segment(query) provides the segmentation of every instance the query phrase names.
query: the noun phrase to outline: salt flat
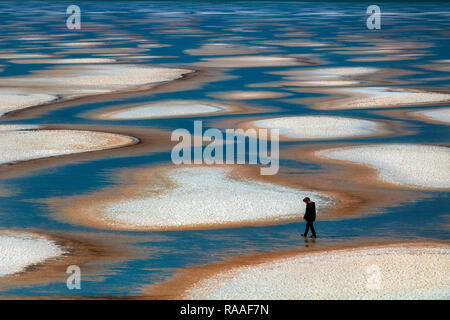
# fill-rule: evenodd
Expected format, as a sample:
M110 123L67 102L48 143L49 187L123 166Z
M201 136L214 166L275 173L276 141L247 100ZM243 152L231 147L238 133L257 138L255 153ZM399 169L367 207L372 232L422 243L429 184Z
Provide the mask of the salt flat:
M0 126L0 134L1 132L10 131L29 130L34 129L38 129L39 125L18 124L3 124L1 125Z
M286 258L275 258L268 262L252 265L243 264L208 277L192 285L184 294L182 298L193 299L255 299L259 300L274 299L450 299L450 248L441 246L416 246L408 244L395 246L333 250L315 253L298 253Z
M384 125L378 122L353 118L332 116L293 116L291 117L284 117L264 119L251 122L251 125L261 128L276 129L280 129L280 135L288 138L309 140L320 139L334 139L355 137L370 136L380 134L385 130Z
M380 71L382 69L370 67L319 67L321 68L307 69L296 69L284 71L271 72L272 74L283 75L287 77L286 79L293 80L306 80L310 81L319 80L339 80L340 78L351 77L366 75L372 74Z
M330 206L332 202L331 198L321 193L297 189L241 177L231 176L231 169L224 167L211 167L201 166L197 167L153 168L139 171L135 179L140 179L127 188L122 187L118 193L110 192L89 197L77 199L75 205L58 211L66 212L66 216L81 223L114 229L125 230L143 230L188 229L242 224L247 225L297 219L302 208L298 200L308 196L320 203L319 211ZM65 207L68 202L63 203Z
M0 105L0 113L4 113L50 102L57 98L68 99L94 95L138 89L144 86L149 86L180 78L192 70L129 64L74 64L76 65L59 66L46 70L42 70L31 75L8 77L4 77L0 79L2 101Z
M16 127L9 125L0 125L0 164L11 163L42 158L94 151L103 150L131 144L135 142L135 138L117 134L91 131L73 130L25 130L35 128L31 127L21 126Z
M286 92L266 91L258 90L260 91L231 91L212 93L211 95L218 98L222 99L237 100L244 100L265 99L271 99L285 97L292 94Z
M450 188L450 149L446 147L430 145L414 144L375 144L373 145L366 145L327 149L316 152L316 156L328 159L341 160L366 165L376 169L379 180L400 186L413 188L426 189L446 189Z
M6 276L25 271L26 268L38 263L42 263L49 259L53 259L61 256L66 252L54 241L42 236L27 232L12 231L8 231L0 231L0 278Z
M335 98L321 100L313 105L319 109L333 110L354 109L376 108L401 107L428 104L444 103L450 101L450 94L426 91L417 89L377 87L360 87L356 88L346 88L326 89L328 94L340 94L350 96L347 98Z
M5 114L9 112L33 106L35 106L51 102L57 99L56 95L40 93L22 92L16 89L10 90L6 90L2 89L4 90L0 90L0 117Z
M106 120L130 120L143 119L162 118L177 117L199 115L206 115L229 111L232 110L225 105L217 103L204 102L200 101L180 100L173 100L169 101L160 101L153 103L145 104L140 106L120 108L116 110L107 112L100 112L95 118Z
M424 118L427 120L434 122L443 123L447 124L450 123L450 108L440 108L438 109L432 109L413 112L411 112L411 115L422 118Z
M58 59L23 59L11 61L14 63L19 64L87 64L108 63L112 63L117 61L115 59L105 58L60 58Z
M239 56L227 57L207 58L203 58L201 62L197 62L193 65L204 67L229 68L237 68L260 67L289 66L304 65L301 60L294 57L282 56L258 56L254 56Z

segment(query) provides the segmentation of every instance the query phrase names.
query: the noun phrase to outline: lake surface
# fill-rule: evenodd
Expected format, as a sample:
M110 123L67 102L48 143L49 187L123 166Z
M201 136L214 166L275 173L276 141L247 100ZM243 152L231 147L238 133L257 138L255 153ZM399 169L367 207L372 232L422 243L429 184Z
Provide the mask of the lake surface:
M199 48L206 43L215 42L269 47L275 52L262 52L255 55L320 55L325 67L371 67L404 70L412 73L396 77L387 87L430 88L448 92L450 81L448 71L423 68L438 60L450 60L450 7L445 3L410 4L389 2L381 4L382 17L380 30L368 30L366 26L366 4L338 2L299 3L295 2L133 2L97 1L81 2L81 30L66 29L67 2L11 1L0 3L0 18L2 22L0 37L0 53L26 53L55 55L65 58L102 58L102 52L88 53L76 52L53 46L53 40L27 41L20 37L63 35L59 41L101 41L107 37L124 37L101 46L106 54L113 48L137 49L143 43L155 43L168 45L134 53L133 64L158 65L195 69L194 64L210 56L189 54L186 50ZM61 234L88 234L90 239L127 236L127 245L141 253L135 256L102 265L100 273L82 278L82 291L68 290L64 281L0 289L1 295L108 296L140 295L144 286L166 280L180 268L215 262L236 255L307 247L299 235L303 231L304 223L296 222L273 225L181 231L112 231L66 223L53 218L45 199L86 194L117 183L111 175L119 169L162 165L171 162L170 150L134 156L104 157L37 170L23 176L0 179L1 187L10 191L9 195L0 197L0 228L42 230ZM353 218L318 221L316 227L319 237L314 245L322 247L353 241L432 239L449 241L449 192L416 191L419 201L410 201L385 208L378 214ZM182 91L147 93L76 104L67 107L52 109L26 119L0 119L1 124L22 124L111 125L110 121L82 118L80 114L106 107L179 99L221 101L210 97L212 93L253 89L250 85L280 81L282 77L272 73L289 69L285 66L275 67L231 68L222 72L231 77L204 83L197 87ZM292 103L291 99L323 96L313 92L296 92L285 86L256 89L290 93L289 99L277 98L246 100L241 102L271 111L260 113L264 116L319 115L354 116L369 119L391 119L386 115L373 113L374 109L314 110L302 103ZM405 118L399 120L415 129L410 134L362 139L333 140L337 143L427 143L448 146L450 132L447 125ZM353 58L384 56L364 53L341 54L346 47L367 47L360 37L390 44L407 43L411 46L399 54L411 54L410 59L398 57L396 61L348 61ZM193 122L202 116L180 118L114 121L114 125L140 127L171 131L181 127L193 131ZM53 64L19 64L10 58L0 58L1 78L31 74L34 70L52 69ZM280 167L319 172L321 165L281 158ZM309 34L300 38L324 44L307 46L285 46L276 41L293 39L289 32ZM259 115L224 114L205 118L205 126L214 127L215 121ZM281 156L286 148L321 142L317 141L281 142ZM432 107L418 104L407 109ZM303 204L299 198L299 216L303 210ZM225 39L235 37L231 42Z

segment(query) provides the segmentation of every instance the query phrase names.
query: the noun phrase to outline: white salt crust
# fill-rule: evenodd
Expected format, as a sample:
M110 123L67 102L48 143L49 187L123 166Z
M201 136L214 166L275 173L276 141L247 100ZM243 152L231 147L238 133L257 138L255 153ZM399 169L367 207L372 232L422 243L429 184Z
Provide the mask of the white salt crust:
M274 49L269 47L259 46L252 46L240 44L228 43L219 43L207 43L196 49L188 49L184 50L184 53L194 56L219 56L230 55L251 54L265 52L274 51Z
M414 112L412 112L412 114L426 118L429 120L442 123L450 123L450 108L441 108L437 109L433 109Z
M200 62L195 63L195 65L208 67L227 68L237 68L260 67L283 66L299 65L303 64L293 57L271 56L234 56L232 57L228 57L208 58L204 59Z
M301 254L288 258L281 258L263 264L238 267L203 280L197 283L187 291L184 298L193 299L254 299L258 300L273 299L450 299L450 252L449 248L431 247L396 247L367 248L349 249L307 254Z
M320 157L353 162L367 165L376 169L379 179L386 182L407 187L425 189L445 189L450 188L450 148L430 145L410 144L376 144L374 145L367 145L329 149L316 152L316 155Z
M17 90L10 90L12 91L4 90L0 90L0 117L5 114L12 111L42 104L48 103L57 99L57 96L49 94L31 93L21 92Z
M53 241L42 236L27 232L5 231L0 231L0 278L6 276L25 271L26 268L35 264L42 263L49 259L53 259L65 254L64 250Z
M215 104L209 104L205 102L181 100L183 101L174 101L158 102L136 107L121 109L111 112L100 114L99 118L109 120L123 120L144 119L172 117L215 113L230 110L226 106Z
M54 46L71 47L88 47L105 45L107 43L102 42L88 41L84 42L80 42L74 41L75 42L71 42L57 43L53 44Z
M212 94L212 95L221 99L242 100L265 99L279 98L289 96L290 94L285 92L265 91L229 91L225 92L220 92Z
M330 86L348 86L360 84L360 81L356 81L338 80L319 80L315 81L295 81L287 82L286 85L293 86L300 86L298 87L307 86L320 86L318 87L325 86L323 87Z
M28 127L20 128L10 128L1 126L0 133L0 164L10 163L48 157L102 150L127 145L135 141L135 139L131 137L115 134L90 131L72 130L20 130L23 129L33 129Z
M4 125L0 125L0 133L8 131L31 130L34 129L37 129L41 126L37 125L19 124L2 124Z
M278 74L287 76L291 80L325 81L330 80L338 80L345 77L349 77L365 75L372 74L377 72L381 69L376 68L366 67L347 67L327 68L323 68L311 69L297 69L279 72L274 72L274 74Z
M329 44L310 40L306 39L291 39L287 40L269 41L264 41L260 43L266 45L271 45L287 47L320 47L329 46Z
M112 226L116 225L122 227L150 227L159 228L222 224L298 218L304 210L300 200L307 196L321 204L318 210L320 215L320 209L329 206L332 202L330 198L315 192L300 190L268 183L264 183L251 180L237 180L228 176L229 169L213 167L192 167L190 168L177 168L164 173L158 180L168 181L174 187L169 189L165 186L158 186L152 183L144 187L145 195L134 199L111 201L99 208L102 217L106 223Z
M450 101L450 94L439 93L416 90L402 89L398 88L376 87L372 87L368 88L345 88L337 89L336 93L341 93L345 94L356 95L355 99L347 99L343 102L335 101L332 103L327 105L326 109L338 109L371 108L376 108L400 106L415 105L446 102L444 101Z
M112 63L117 61L115 59L107 58L66 58L64 59L27 59L14 61L14 63L23 64L85 64L106 63Z
M109 89L112 91L121 87L137 86L146 84L172 80L179 78L182 74L190 72L190 70L184 69L175 69L160 67L148 67L139 65L117 64L107 64L105 65L94 65L96 66L84 65L78 66L73 69L68 69L64 76L58 76L42 77L38 76L28 81L37 81L42 84L59 87L82 87L88 89Z
M7 53L5 54L0 54L0 59L19 59L38 58L49 58L53 57L51 55L43 54L37 54L19 53Z
M331 116L295 116L291 117L285 117L266 119L254 121L253 125L262 128L275 129L279 129L280 135L290 138L305 139L332 139L374 135L383 131L383 125L377 122L352 118Z
M58 96L65 98L72 98L96 94L106 93L130 89L149 84L154 84L177 79L184 74L192 72L191 70L126 64L79 64L81 65L59 67L59 69L42 71L31 76L15 77L5 77L0 80L0 86L4 87L0 92L0 98L2 98L0 105L0 115L10 111L24 108L53 101Z

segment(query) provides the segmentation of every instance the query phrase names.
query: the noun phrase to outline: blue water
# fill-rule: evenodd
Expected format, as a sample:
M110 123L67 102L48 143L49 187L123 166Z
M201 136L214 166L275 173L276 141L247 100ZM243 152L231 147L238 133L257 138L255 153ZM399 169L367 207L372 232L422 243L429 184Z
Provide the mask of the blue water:
M434 46L424 49L429 54L414 60L375 62L352 62L345 60L353 56L332 54L333 49L317 51L312 47L278 47L280 54L311 54L320 52L329 63L326 67L341 66L372 66L417 71L422 74L405 75L396 79L405 81L429 78L448 77L448 73L421 69L420 65L429 64L431 60L449 59L450 45L450 6L444 2L419 4L387 2L380 5L383 14L381 30L367 31L365 10L368 4L353 2L320 2L310 3L286 2L152 2L78 1L82 11L82 26L91 23L101 23L106 26L96 31L88 30L70 31L65 28L66 8L71 2L50 1L0 2L0 18L1 22L0 53L7 53L9 48L25 53L56 53L62 50L45 43L32 44L17 39L21 36L30 36L36 33L53 34L75 33L72 39L88 39L101 38L117 31L127 32L129 40L111 43L110 47L136 48L141 38L172 45L137 54L175 57L137 60L133 63L170 65L183 67L205 57L185 55L184 50L199 47L210 39L229 34L259 38L257 42L282 39L276 36L286 27L316 34L312 40L327 41L345 46L366 46L359 42L347 42L340 40L342 35L365 35L369 37L376 31L378 37L430 43ZM151 232L128 232L108 231L60 222L51 217L49 208L45 203L46 198L71 196L92 192L114 184L111 174L122 168L133 168L170 163L170 151L130 157L96 159L35 171L26 176L0 181L2 187L13 191L12 195L0 198L0 228L36 229L61 232L59 234L88 233L94 239L96 235L119 234L137 238L131 245L144 253L141 257L103 266L102 274L83 278L81 291L67 289L65 282L0 289L1 294L50 295L120 296L139 294L143 286L167 279L179 268L218 261L233 255L254 252L266 252L291 248L305 248L307 244L297 236L304 226L301 222L270 226L189 231ZM426 239L449 240L449 192L417 192L418 201L387 208L380 214L351 219L318 222L316 227L320 236L315 245L324 246L349 241L371 239ZM0 123L57 124L112 124L107 121L88 120L79 116L83 112L116 105L172 99L211 99L207 93L223 91L245 90L249 84L278 81L280 77L266 72L284 70L286 66L285 67L241 68L228 71L234 79L205 83L200 88L179 92L148 94L99 102L85 103L47 112L34 118L13 121L0 119ZM376 119L390 119L385 116L376 115L370 110L320 111L279 99L244 101L266 109L274 107L281 111L263 114L287 115L318 114L354 116ZM448 126L412 120L401 120L413 127L417 133L394 137L372 138L364 141L382 142L449 143ZM182 128L193 129L193 118L122 121L115 121L116 125L135 126L171 130ZM6 59L0 59L1 77L22 75L54 66L34 64L30 65L15 64ZM195 37L176 37L156 31L174 26L186 26L209 32ZM281 166L320 171L321 166L292 160L281 160ZM450 81L444 79L412 83L413 87L448 88ZM321 96L313 93L295 93L285 88L267 88L267 90L294 93L289 98ZM208 118L208 123L221 119L236 117L243 118L247 115L222 115ZM68 58L90 57L94 54L64 54ZM282 149L297 143L290 142L280 144ZM248 40L232 41L247 44ZM356 143L362 140L341 140Z

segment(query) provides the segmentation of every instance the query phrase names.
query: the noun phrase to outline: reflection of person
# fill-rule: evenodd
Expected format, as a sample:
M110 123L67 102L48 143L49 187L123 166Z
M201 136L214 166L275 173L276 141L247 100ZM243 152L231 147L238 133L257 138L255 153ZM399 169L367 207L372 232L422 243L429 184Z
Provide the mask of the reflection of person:
M316 214L315 203L311 201L309 197L305 197L302 202L305 202L306 206L305 214L303 218L306 222L306 228L304 234L302 234L302 236L307 237L308 232L310 227L311 229L312 234L311 238L316 238L316 235L315 230L313 224L316 218Z

